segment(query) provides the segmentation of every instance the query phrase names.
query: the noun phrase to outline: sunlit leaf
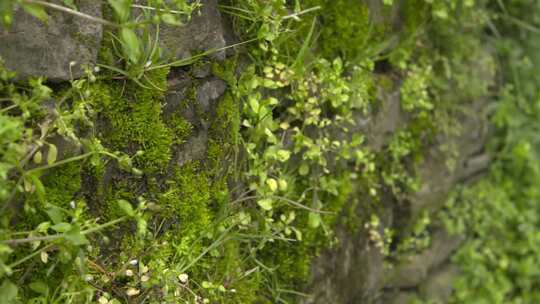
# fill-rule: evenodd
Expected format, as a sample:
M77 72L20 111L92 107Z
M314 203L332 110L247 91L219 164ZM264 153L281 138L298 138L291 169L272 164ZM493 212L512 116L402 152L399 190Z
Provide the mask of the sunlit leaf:
M34 173L35 174L30 174L29 177L31 181L33 188L38 198L41 202L45 202L45 195L46 191L45 188L38 175Z
M48 295L49 291L49 287L48 286L45 282L41 281L37 281L29 284L30 289L40 294L47 295Z
M272 192L276 192L278 188L278 185L276 180L272 178L270 178L266 180L266 183Z
M13 16L13 7L15 3L15 1L11 0L2 0L4 1L0 1L0 22L3 26L8 27L12 24Z
M79 226L73 226L72 229L65 233L64 237L74 245L78 246L87 244L89 242L88 241L85 236L81 233L80 228Z
M37 18L43 22L47 22L48 18L48 16L43 6L38 4L31 4L22 2L21 5L25 12L26 12Z
M141 51L140 42L134 30L126 27L124 27L120 30L120 34L119 36L121 41L124 54L130 62L135 64L138 63L141 56Z
M0 284L0 303L6 304L15 303L16 298L18 293L18 287L14 284L8 280L4 280L2 284L1 286Z
M47 161L48 165L50 165L54 163L56 161L58 152L57 147L53 144L49 144L49 149L47 153Z
M320 214L314 212L310 212L308 216L308 225L312 228L317 228L321 223L321 218Z
M122 211L124 211L125 214L131 217L135 215L135 211L134 211L132 206L128 201L124 200L118 200L118 205Z
M110 5L113 9L120 22L125 22L129 21L129 19L131 11L131 5L132 1L130 0L108 0L108 1Z
M68 223L64 222L63 222L52 226L51 228L56 231L60 233L64 233L68 231L72 228L72 225Z
M257 203L262 209L267 210L267 211L272 210L273 206L272 205L272 200L270 199L260 199L262 200L258 200Z
M171 25L175 25L177 26L182 24L174 15L169 13L166 13L161 15L161 20L166 23Z
M52 207L53 208L49 208L45 211L54 224L58 224L64 221L64 215L61 209L60 208Z

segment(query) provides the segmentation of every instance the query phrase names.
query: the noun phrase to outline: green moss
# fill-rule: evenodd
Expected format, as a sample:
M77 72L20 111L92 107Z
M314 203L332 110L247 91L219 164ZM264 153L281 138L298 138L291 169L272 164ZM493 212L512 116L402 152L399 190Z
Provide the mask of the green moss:
M64 165L50 169L41 179L45 190L44 197L44 201L40 201L36 193L31 194L25 201L25 212L24 219L17 223L17 228L25 230L30 229L44 221L49 221L50 219L46 212L38 212L45 211L48 207L43 209L43 204L50 204L58 207L71 209L70 202L76 200L78 192L81 186L81 172L80 163L75 162L71 162Z
M109 186L107 193L106 202L107 202L103 208L104 217L109 220L121 217L125 215L125 211L120 208L118 204L118 200L123 200L134 203L137 199L135 189L139 185L130 181L123 179Z
M213 131L217 133L219 129L222 134L219 134L220 139L227 142L231 145L236 145L238 141L240 126L240 108L238 104L230 93L227 93L222 99L218 105L216 109L216 119L214 120Z
M357 59L377 44L378 37L383 37L385 24L373 24L370 19L370 12L367 5L364 3L352 0L336 0L332 1L318 0L311 0L306 7L322 6L321 13L319 17L322 24L320 37L318 42L322 50L322 54L325 58L332 59L340 55L343 59L353 60Z
M243 263L240 246L242 245L238 242L228 242L225 246L224 255L222 260L218 265L220 268L219 272L223 273L225 275L224 279L233 282L228 288L234 288L236 292L233 297L224 303L256 303L258 295L255 291L259 290L261 283L257 276L244 277L244 272L240 271L246 267Z
M423 32L422 26L426 24L430 16L429 6L425 0L412 0L407 2L407 4L400 7L400 12L403 24L401 25L398 33L399 39L399 44L389 53L389 62L396 67L404 69L409 62L413 59L413 57L418 50L418 39ZM433 55L431 52L431 59Z
M209 133L208 154L207 156L208 168L212 168L217 171L223 171L224 160L230 160L230 152L235 150L239 140L240 118L239 108L238 104L232 96L228 92L220 101L216 109L216 116L212 121L211 127Z
M179 114L175 114L166 120L167 127L173 132L174 138L173 142L176 144L180 144L184 143L191 133L193 129L193 125Z
M338 222L347 221L347 219L343 217L341 212L346 205L350 200L350 196L353 190L353 182L348 175L338 176L332 181L334 189L329 193L324 194L321 192L322 197L320 199L325 202L324 210L334 212L334 214L322 216L322 224L326 229L314 228L309 225L309 212L298 212L298 219L294 222L294 226L303 232L303 237L301 241L292 244L287 242L277 241L267 247L262 251L263 261L266 265L275 265L277 268L275 273L276 279L279 284L284 284L283 289L299 290L303 290L309 278L311 266L314 258L318 256L323 249L329 248L335 245L335 237L332 231Z
M189 163L180 168L175 170L174 180L169 181L170 186L168 190L160 195L159 204L171 211L172 214L179 219L183 238L194 234L208 227L212 217L208 206L211 198L210 190L210 182L208 177L205 172L200 169L198 163Z
M69 207L71 201L75 199L77 193L81 187L81 164L77 162L71 162L64 165L49 170L42 180L46 190L46 201L57 206L66 208Z
M80 31L78 31L76 27L68 27L68 29L72 29L69 34L75 40L82 45L90 49L96 49L101 47L100 43L101 39L96 39L98 38L94 35L87 35L83 33Z
M122 246L122 259L127 261L130 257L144 255L144 261L152 271L157 272L178 271L188 264L197 259L221 234L228 222L221 222L221 211L213 202L223 205L228 199L227 186L222 179L214 180L213 176L203 163L197 162L191 162L173 170L175 172L162 184L152 178L148 182L148 191L154 195L160 211L155 214L154 222L165 223L162 233L155 235L150 246L148 240L143 241L133 237L124 238ZM198 287L192 287L196 293L219 303L252 303L256 296L253 292L258 283L255 277L244 278L244 266L241 257L240 243L234 240L228 240L222 245L202 256L195 265L187 270L190 279L200 285L203 280L237 291L224 293ZM165 282L169 276L162 275L160 279L159 285L177 284L175 276L170 283Z
M133 155L136 151L143 151L142 155L134 158L135 166L147 173L154 173L164 170L171 157L171 146L175 139L175 134L163 121L161 117L161 102L164 96L162 91L145 89L132 82L120 83L100 82L91 86L92 98L93 102L100 110L101 115L105 116L106 120L105 125L102 129L102 136L105 144L114 150L123 150ZM148 77L153 84L158 87L166 87L166 77L168 69L154 71Z

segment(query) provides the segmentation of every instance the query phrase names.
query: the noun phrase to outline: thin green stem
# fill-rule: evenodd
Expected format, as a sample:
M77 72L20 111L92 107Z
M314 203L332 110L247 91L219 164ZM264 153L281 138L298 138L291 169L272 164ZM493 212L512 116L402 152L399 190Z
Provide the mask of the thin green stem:
M297 207L303 209L316 213L325 214L335 214L335 212L327 211L316 209L311 208L299 203L295 201L284 197L278 196L270 196L270 198L284 201L285 202Z
M24 174L26 175L35 172L44 170L52 168L63 165L64 164L83 159L88 157L95 153L96 152L89 152L78 156L76 156L59 161L52 164L39 167L29 170Z
M162 9L149 6L140 5L136 4L132 4L131 7L136 8L148 10L163 12L175 14L188 15L190 15L190 13L184 12L183 11L171 10Z
M503 18L527 30L537 34L540 33L540 28L537 27L533 25L523 21L519 19L509 15L504 14L500 16Z
M289 294L292 294L304 297L309 297L309 298L313 297L312 295L308 294L293 290L277 288L276 291Z
M33 242L42 241L51 241L65 237L66 235L64 232L59 234L50 235L38 237L33 237L18 239L4 240L0 242L1 243L11 245L15 245ZM119 218L97 226L86 230L81 231L81 235L85 235L96 232L117 224L128 219L130 217L124 216Z
M297 20L299 16L321 9L321 6L315 6L301 11L296 13L285 16L281 19L284 19L282 20L291 19L291 18Z
M64 6L39 0L23 0L24 3L31 4L35 4L70 14L95 22L112 27L118 28L120 25L101 18L92 16L72 9Z
M326 214L335 214L335 212L328 211L311 208L300 203L285 197L279 196L274 196L270 195L272 196L265 196L265 197L277 200L280 200L290 204L299 208L307 210L315 213ZM234 204L250 200L265 198L262 196L246 196L248 197L243 197L238 199L231 202L231 204Z
M214 53L232 48L238 46L256 41L257 39L251 39L246 41L227 46L221 48L208 50L204 52L198 54L191 57L178 60L170 62L170 63L152 66L146 69L146 71L157 70L155 69L160 69L172 66L185 66L193 63L197 60L203 57L210 55Z
M13 268L21 264L39 254L43 251L53 247L54 245L55 244L50 244L24 257L9 265L8 266L8 267Z
M12 104L14 105L11 105L0 110L0 113L3 113L15 108L19 106L16 104Z
M182 269L181 272L185 272L186 271L190 268L209 252L218 246L222 243L223 243L227 240L227 236L228 232L235 226L230 226L232 227L227 228L219 237L198 256Z
M129 219L129 217L128 216L124 216L119 218L97 226L86 230L80 233L84 235L96 232L115 225Z

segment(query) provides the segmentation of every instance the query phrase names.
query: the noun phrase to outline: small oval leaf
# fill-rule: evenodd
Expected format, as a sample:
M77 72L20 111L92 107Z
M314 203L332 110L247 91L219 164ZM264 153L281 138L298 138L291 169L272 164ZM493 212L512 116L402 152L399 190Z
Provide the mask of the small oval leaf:
M51 228L56 231L62 233L64 233L68 231L72 228L71 224L64 222L63 222L52 226Z
M47 162L49 166L55 162L56 162L57 157L58 153L57 147L53 144L49 144L49 149L47 153Z
M263 209L267 211L272 210L273 206L272 205L272 200L270 199L262 199L257 202L259 206Z
M129 216L132 217L135 215L135 210L134 212L133 208L129 202L125 200L118 200L118 204L120 208L123 211Z
M34 163L36 164L40 164L42 161L42 155L41 151L38 151L34 154L33 159Z
M134 30L126 27L123 27L120 31L120 39L122 43L122 47L123 49L124 55L130 62L135 64L138 63L141 56L141 52L139 39L136 34Z

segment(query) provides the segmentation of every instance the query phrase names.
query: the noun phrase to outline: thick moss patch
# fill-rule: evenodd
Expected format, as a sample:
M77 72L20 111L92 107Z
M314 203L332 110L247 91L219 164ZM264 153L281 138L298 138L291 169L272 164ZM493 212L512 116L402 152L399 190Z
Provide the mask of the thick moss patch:
M104 121L100 129L104 143L112 149L124 151L132 155L140 151L141 155L134 157L135 166L147 173L158 173L166 167L171 158L171 147L174 141L180 141L189 134L190 129L187 123L180 118L176 118L174 128L169 128L162 118L161 103L164 97L164 92L157 90L151 90L143 88L132 82L99 82L91 88L93 101L99 109ZM151 77L152 81L157 87L166 88L166 81L167 69L156 70Z

